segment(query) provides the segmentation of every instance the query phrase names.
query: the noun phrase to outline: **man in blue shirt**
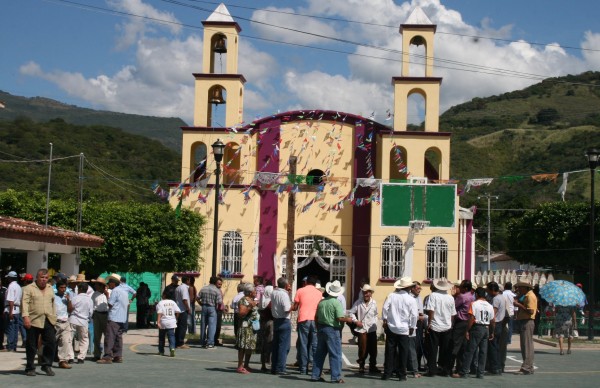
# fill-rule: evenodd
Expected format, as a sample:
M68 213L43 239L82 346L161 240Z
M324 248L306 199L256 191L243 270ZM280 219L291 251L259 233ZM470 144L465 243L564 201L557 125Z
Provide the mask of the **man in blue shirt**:
M130 305L131 302L136 298L137 294L136 295L136 290L127 284L125 276L120 277L120 283L119 287L123 288L127 293L128 295L127 316L127 318L129 317ZM124 332L128 332L128 318L125 322ZM128 298L131 296L131 299Z
M129 299L127 291L123 287L119 287L120 281L120 276L113 273L106 278L111 293L108 302L109 307L108 318L104 343L104 356L96 363L103 364L122 363L123 339L123 334L127 320L127 310L129 303Z

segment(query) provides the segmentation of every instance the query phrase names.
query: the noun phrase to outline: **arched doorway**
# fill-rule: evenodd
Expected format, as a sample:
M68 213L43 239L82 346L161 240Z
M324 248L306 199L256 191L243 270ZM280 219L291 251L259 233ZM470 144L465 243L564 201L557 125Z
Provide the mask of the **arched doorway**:
M347 282L346 276L347 260L347 255L339 245L333 241L323 236L306 236L298 239L294 242L295 272L295 283L293 286L294 291L301 286L302 280L305 276L314 275L318 277L323 288L328 281L338 280L341 284L345 286ZM286 250L284 249L281 256L281 273L285 275L286 269Z

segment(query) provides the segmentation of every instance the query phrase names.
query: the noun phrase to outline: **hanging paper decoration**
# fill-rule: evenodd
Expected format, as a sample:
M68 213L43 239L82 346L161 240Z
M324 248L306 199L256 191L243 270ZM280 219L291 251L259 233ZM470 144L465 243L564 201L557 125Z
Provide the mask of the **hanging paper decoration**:
M469 179L465 188L465 192L469 192L471 187L479 187L483 185L488 185L488 186L493 182L493 178L481 178L477 179Z
M557 177L558 177L558 173L553 173L549 174L539 174L531 176L532 179L537 182L551 182L556 183Z
M567 190L568 178L569 174L568 172L564 172L563 175L562 183L558 190L558 192L561 196L562 200L565 201L565 195Z

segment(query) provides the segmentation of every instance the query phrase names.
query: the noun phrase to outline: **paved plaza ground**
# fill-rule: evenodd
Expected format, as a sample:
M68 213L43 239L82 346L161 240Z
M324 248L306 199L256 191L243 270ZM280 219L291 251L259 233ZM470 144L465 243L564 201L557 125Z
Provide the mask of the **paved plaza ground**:
M21 387L41 384L45 387L94 387L107 386L138 387L157 386L170 387L220 386L227 387L303 387L324 384L309 382L309 376L299 375L296 368L289 366L289 376L276 376L259 372L243 375L236 373L237 351L230 344L210 350L192 345L189 350L178 350L175 358L157 356L157 329L152 329L134 330L125 335L126 346L123 364L101 365L89 361L82 365L74 365L71 370L54 369L57 376L49 377L42 375L39 366L36 378L24 376L24 348L15 353L0 353L0 387ZM497 387L508 387L516 384L529 387L600 387L600 348L576 348L571 355L559 356L557 348L545 344L535 343L535 364L537 368L534 375L520 376L510 373L518 370L521 360L518 344L518 336L515 335L509 348L506 373L501 376L487 376L483 379L456 379L441 377L412 379L400 384L396 378L386 381L380 380L380 375L359 375L355 364L357 347L349 342L350 334L345 332L343 349L344 357L343 375L346 385L380 387L401 385L420 387L470 387L474 386ZM253 355L250 368L260 370L259 355ZM296 351L293 345L287 360L289 365L294 364ZM379 346L379 365L383 363L383 346ZM296 343L294 332L291 344ZM228 333L231 329L227 327L224 332ZM324 367L328 369L327 360Z

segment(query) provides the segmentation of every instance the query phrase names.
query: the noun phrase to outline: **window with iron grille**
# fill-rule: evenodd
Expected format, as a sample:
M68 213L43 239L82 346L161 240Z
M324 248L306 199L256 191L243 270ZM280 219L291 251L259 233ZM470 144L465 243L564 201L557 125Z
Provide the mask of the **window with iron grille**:
M436 236L427 243L427 277L431 279L447 277L448 244L442 237Z
M384 239L381 248L382 255L381 262L381 278L388 279L396 279L402 277L404 268L403 245L401 239L396 236L389 236Z
M221 273L237 274L241 273L242 255L242 237L238 232L230 231L225 233L222 239L221 266Z

